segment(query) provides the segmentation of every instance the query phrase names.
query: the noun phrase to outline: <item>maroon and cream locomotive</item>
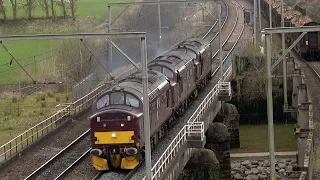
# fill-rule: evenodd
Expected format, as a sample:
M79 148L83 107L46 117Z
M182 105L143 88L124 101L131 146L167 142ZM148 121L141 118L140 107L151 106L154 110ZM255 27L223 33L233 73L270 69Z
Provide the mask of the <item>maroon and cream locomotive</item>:
M90 119L92 148L91 153L93 166L98 170L108 170L110 166L114 168L129 169L135 168L144 158L144 140L142 84L141 73L135 73L121 81L115 86L105 91L97 100L93 105L93 113ZM201 89L203 89L210 80L212 71L212 49L210 43L200 39L192 38L180 43L171 50L167 52L148 63L148 89L150 108L150 122L151 146L154 147L172 125L191 103Z

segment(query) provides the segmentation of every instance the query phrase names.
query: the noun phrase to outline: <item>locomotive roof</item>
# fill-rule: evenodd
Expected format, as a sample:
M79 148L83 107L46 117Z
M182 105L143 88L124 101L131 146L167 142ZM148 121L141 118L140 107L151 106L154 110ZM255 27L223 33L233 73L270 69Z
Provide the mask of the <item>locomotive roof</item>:
M137 72L132 74L126 78L122 80L115 86L106 91L104 94L114 91L122 90L128 92L129 92L137 96L141 100L143 95L142 76L141 72ZM152 100L157 96L164 86L169 86L169 81L168 83L166 76L161 73L152 70L148 70L148 89L149 99Z
M189 39L184 41L175 46L172 50L158 57L154 60L149 63L149 67L151 65L161 65L165 66L169 68L174 72L182 68L191 61L191 60L196 59L197 54L199 54L208 44L208 43L201 39L197 38L191 38Z

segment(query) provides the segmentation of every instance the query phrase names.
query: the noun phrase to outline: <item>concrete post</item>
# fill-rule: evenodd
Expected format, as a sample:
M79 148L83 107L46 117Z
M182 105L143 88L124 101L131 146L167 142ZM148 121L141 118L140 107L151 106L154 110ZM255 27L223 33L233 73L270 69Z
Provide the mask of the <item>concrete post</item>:
M309 107L310 103L306 102L304 102L299 105L298 106L298 125L300 129L308 129L309 127ZM298 160L298 166L302 167L304 164L304 159L306 146L308 134L307 133L303 133L297 138L298 150L298 157L297 162Z
M297 103L298 93L298 85L301 84L302 80L301 75L301 70L299 69L294 69L293 72L293 86L292 101L292 106L296 108L297 108L298 102Z
M237 68L238 66L237 65L239 57L240 56L234 56L234 57L232 61L232 79L234 79L237 75Z
M298 106L305 102L308 102L307 89L307 85L303 83L304 84L300 84L298 87L298 96L297 100L298 98L297 102Z
M298 124L301 129L308 129L309 127L309 107L310 103L308 102L304 102L299 105L298 106Z
M293 74L294 66L294 58L292 57L287 57L287 72L291 74Z

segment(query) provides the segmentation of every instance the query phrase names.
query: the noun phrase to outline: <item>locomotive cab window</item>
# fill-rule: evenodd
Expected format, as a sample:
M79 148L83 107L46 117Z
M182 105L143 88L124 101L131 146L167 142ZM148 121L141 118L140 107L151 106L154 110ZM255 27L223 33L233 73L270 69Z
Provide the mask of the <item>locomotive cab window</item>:
M115 92L111 93L111 104L124 104L124 93L122 92Z
M138 108L139 106L139 100L133 96L129 94L126 94L126 105L127 105Z
M109 105L109 95L108 94L104 96L97 101L97 109L100 109L104 107Z

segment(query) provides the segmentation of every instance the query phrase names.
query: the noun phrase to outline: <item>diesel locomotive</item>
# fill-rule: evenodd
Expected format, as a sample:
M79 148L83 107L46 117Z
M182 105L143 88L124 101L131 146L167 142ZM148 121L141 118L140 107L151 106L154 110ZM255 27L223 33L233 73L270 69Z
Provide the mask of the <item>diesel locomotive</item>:
M91 161L96 170L109 170L110 168L133 169L144 160L144 134L143 115L142 80L141 73L138 72L131 75L103 93L95 102L92 107L93 113L90 117L91 135ZM148 92L150 107L150 119L151 147L152 149L167 131L177 120L197 96L199 92L204 88L211 78L212 70L212 49L210 43L204 40L196 38L191 38L179 43L167 52L148 63Z

